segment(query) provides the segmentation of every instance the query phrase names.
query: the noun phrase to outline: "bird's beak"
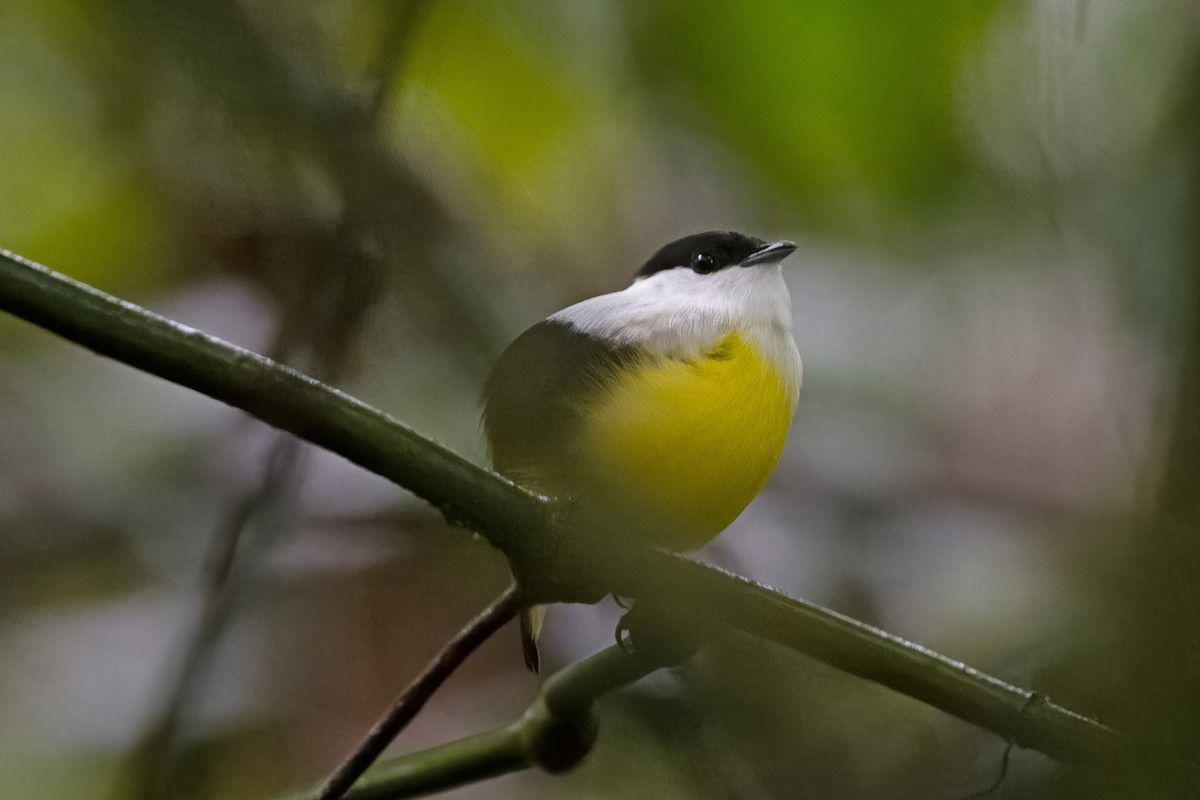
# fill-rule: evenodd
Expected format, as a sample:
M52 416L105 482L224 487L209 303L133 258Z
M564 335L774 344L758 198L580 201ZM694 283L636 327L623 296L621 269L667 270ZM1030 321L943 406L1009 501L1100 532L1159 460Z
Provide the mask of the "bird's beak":
M796 243L785 240L768 245L753 253L742 261L739 265L745 267L777 263L785 258L797 249Z

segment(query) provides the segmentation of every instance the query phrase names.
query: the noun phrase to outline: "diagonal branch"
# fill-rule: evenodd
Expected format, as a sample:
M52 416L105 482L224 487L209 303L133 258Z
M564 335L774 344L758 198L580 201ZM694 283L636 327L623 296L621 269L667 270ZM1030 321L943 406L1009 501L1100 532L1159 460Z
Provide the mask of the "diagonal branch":
M423 437L382 412L286 366L113 297L0 248L0 309L116 360L241 409L260 420L327 449L406 488L434 505L451 521L479 531L501 550L519 549L528 529L545 527L549 522L549 507L524 490Z
M516 616L523 603L519 586L514 582L493 602L453 637L415 679L407 686L388 711L372 728L363 740L322 786L317 796L318 800L338 800L382 753L424 706L429 699L460 664L497 630Z
M1040 697L912 643L819 606L794 599L752 581L656 549L616 546L611 539L592 551L565 525L556 525L556 506L469 462L356 399L279 364L105 294L0 249L0 308L97 352L222 401L333 452L404 487L437 507L450 521L475 530L511 559L531 602L594 599L597 586L635 598L647 598L669 610L686 608L685 620L725 623L808 654L846 671L881 684L1063 761L1094 761L1111 757L1121 745L1113 730Z

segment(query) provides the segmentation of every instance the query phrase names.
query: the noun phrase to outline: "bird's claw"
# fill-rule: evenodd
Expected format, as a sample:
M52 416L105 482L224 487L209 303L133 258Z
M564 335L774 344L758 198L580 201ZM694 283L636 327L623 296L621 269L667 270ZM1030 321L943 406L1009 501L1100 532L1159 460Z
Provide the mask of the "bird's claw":
M617 646L627 654L634 655L634 649L630 632L629 614L627 612L618 622L615 631L615 638Z
M621 608L626 611L630 611L632 609L633 601L632 599L624 597L613 592L612 597L615 603Z

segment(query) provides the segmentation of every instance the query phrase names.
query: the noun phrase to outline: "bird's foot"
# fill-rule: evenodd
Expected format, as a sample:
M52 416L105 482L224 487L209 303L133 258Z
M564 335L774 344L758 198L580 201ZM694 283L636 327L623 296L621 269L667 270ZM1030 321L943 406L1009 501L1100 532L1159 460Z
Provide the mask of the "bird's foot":
M690 659L697 651L702 643L700 637L680 627L678 620L665 617L654 608L642 602L631 609L618 621L615 632L616 643L627 654L641 658L663 667L674 667Z
M618 622L615 631L615 638L617 646L621 648L624 652L630 655L634 655L634 650L631 633L630 632L632 611L630 611L622 616Z

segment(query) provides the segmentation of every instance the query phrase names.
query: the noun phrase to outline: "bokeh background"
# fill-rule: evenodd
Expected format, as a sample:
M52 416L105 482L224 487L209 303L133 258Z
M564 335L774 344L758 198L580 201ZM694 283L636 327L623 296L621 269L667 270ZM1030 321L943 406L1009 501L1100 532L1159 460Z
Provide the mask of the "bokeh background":
M1181 0L641 1L228 0L7 0L0 4L0 244L105 290L320 376L481 462L480 391L490 362L521 329L570 302L623 287L647 255L671 238L716 227L799 242L788 271L806 383L790 443L766 492L701 557L898 633L1139 734L1147 754L1193 753L1197 701L1200 445L1200 360L1189 328L1200 317L1193 236L1200 90L1196 8ZM256 798L319 779L330 770L436 648L507 583L504 559L393 486L204 398L99 358L11 318L0 318L0 796L26 798ZM756 640L730 635L691 664L605 699L597 752L570 776L516 775L457 791L460 798L959 798L991 785L1006 743L919 703ZM471 660L392 749L403 753L511 721L537 692L510 626ZM1143 762L1078 771L1018 749L994 797L1161 796ZM616 607L555 608L543 644L549 671L611 643Z

